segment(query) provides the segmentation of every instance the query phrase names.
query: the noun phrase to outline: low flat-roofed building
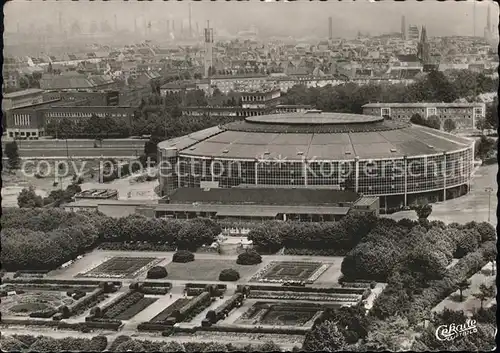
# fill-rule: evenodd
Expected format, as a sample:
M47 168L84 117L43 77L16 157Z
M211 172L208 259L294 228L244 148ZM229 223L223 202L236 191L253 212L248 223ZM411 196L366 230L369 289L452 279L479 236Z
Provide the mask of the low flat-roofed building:
M44 103L43 90L34 88L26 89L25 90L8 93L3 94L2 105L2 111L7 111L12 109L30 106L42 103Z
M411 118L415 113L425 118L432 116L437 116L443 124L445 120L450 119L454 121L458 130L469 129L474 129L478 119L484 117L486 109L484 103L441 103L424 102L420 103L370 103L363 105L363 115L371 115L389 117L393 120L405 122L409 122Z
M109 217L117 218L124 217L135 214L143 215L149 217L153 217L155 207L159 204L155 201L141 200L117 200L109 199L111 200L93 199L82 199L66 204L63 206L66 211L77 212L81 211L100 212Z
M118 198L118 191L114 189L87 189L89 190L84 190L74 195L75 200L82 199L101 199L99 200L108 199L113 199L117 200Z
M347 215L351 211L372 213L378 215L379 205L378 197L366 197L360 194L350 191L323 188L319 189L291 188L278 189L274 188L217 188L180 188L163 198L155 209L155 217L186 219L205 217L223 220L257 221L270 220L323 221L336 221Z

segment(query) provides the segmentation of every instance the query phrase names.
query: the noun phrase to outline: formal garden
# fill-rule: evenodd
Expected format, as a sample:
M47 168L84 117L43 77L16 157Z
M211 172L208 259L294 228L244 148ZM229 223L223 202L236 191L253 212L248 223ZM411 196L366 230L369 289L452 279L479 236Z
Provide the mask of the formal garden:
M112 257L112 258L92 269L78 276L84 277L107 278L135 278L139 273L144 272L163 260L162 258L140 257Z
M7 209L2 218L2 261L9 276L4 276L2 286L2 325L7 328L11 325L88 332L92 330L121 331L125 326L143 334L176 338L189 336L204 337L203 351L217 335L248 337L260 335L264 337L303 336L305 350L356 350L443 349L443 343L433 339L432 330L443 322L462 322L463 314L447 309L431 312L434 307L458 290L465 290L468 279L496 259L496 231L489 223L446 224L421 217L418 221L381 219L370 216L350 215L336 223L265 222L251 230L249 236L255 247L231 259L195 252L200 246L212 244L221 228L213 221L206 219L187 221L161 220L135 216L113 219L98 214L70 213L57 209ZM481 305L470 313L478 321L478 334L454 342L450 350L491 348L495 304L489 305L495 293L489 280L484 282L490 283L467 295L477 298ZM143 256L138 253L103 257L100 262L89 261L97 252L88 253L104 242L122 243L126 241L167 244L178 250L167 256ZM35 338L30 342L2 337L2 343L26 350L42 347L68 349L52 338ZM74 279L56 279L75 268L74 264L50 274L55 269L83 254L92 266L76 273ZM119 343L106 344L113 349L167 348L124 336ZM271 260L265 257L282 249L307 254L291 260L274 255ZM338 266L326 260L313 255L338 255ZM87 348L97 343L84 340L73 345ZM385 289L375 297L374 291L378 283L386 283ZM330 283L321 280L325 275L336 279ZM224 344L222 350L237 350ZM183 295L178 293L179 286L184 287ZM173 261L165 263L169 255Z

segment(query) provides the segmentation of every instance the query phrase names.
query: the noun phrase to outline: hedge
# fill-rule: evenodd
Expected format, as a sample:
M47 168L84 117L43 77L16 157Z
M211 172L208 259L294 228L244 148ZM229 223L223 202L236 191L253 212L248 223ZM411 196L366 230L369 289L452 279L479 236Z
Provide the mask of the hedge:
M138 282L144 287L166 287L171 289L172 287L172 283L168 282L158 282L148 281L144 281L142 282Z
M197 283L186 283L185 286L187 288L206 288L207 284ZM227 285L225 284L217 284L217 289L224 290L224 291L227 290Z
M70 315L72 315L76 313L81 309L85 307L89 306L89 304L93 303L99 299L97 298L105 293L105 292L103 288L98 288L90 294L83 298L83 299L76 302L71 305L67 306Z
M237 285L236 292L243 292L243 288L247 286L250 290L273 291L289 291L293 292L316 293L343 294L357 294L362 295L365 289L366 288L357 288L337 287L333 288L311 287L305 287L283 286L254 285Z
M141 293L151 295L163 295L167 294L170 290L170 288L166 287L143 287L138 290L141 292Z
M216 324L215 323L223 318L224 313L228 313L237 306L238 303L242 303L243 301L243 297L244 297L242 293L237 293L227 300L214 311L212 311L212 310L207 313L206 318L209 319L212 324ZM213 312L213 314L210 313Z
M14 279L6 278L1 282L5 283L9 283L24 284L22 283L31 284L51 284L55 285L57 284L61 285L88 286L97 286L106 281L90 280L62 280L58 279L36 278L24 278ZM112 281L113 285L117 286L121 286L123 282L117 281Z
M104 329L114 330L116 331L120 328L121 324L116 323L98 322L72 323L57 321L53 321L30 319L2 319L1 324L4 325L10 325L33 326L40 326L55 327L59 329L64 329L81 330L84 328L91 329L89 328Z
M211 303L211 298L209 292L204 292L191 300L179 310L172 313L172 316L175 317L177 322L181 322L189 315L198 308L206 305L207 304Z
M44 310L46 311L41 311L33 312L29 314L29 317L40 318L49 318L56 314L59 311L55 310Z
M253 265L258 264L262 262L262 257L259 253L254 250L248 250L238 255L236 262L237 264L244 265Z

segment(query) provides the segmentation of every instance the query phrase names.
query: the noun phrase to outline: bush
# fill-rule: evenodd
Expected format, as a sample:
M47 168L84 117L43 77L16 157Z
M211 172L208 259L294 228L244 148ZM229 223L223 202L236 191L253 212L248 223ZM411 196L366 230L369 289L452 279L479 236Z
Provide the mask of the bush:
M167 277L168 274L166 268L162 266L154 266L156 267L152 267L147 273L147 278L150 279L158 279Z
M222 270L219 276L219 280L222 281L236 281L240 279L240 275L236 270L232 269L226 269Z
M236 263L242 265L253 265L258 264L262 262L262 256L254 250L248 250L238 255Z
M173 254L172 262L183 263L191 262L194 261L195 258L193 253L189 251L185 250L180 250Z

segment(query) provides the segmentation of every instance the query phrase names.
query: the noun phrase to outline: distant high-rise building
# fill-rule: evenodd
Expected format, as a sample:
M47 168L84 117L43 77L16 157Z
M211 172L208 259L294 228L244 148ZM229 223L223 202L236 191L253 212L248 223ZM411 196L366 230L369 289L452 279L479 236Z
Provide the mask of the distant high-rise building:
M408 28L407 39L412 40L418 41L420 37L420 32L417 25L410 25Z
M403 40L404 40L408 39L406 37L406 22L405 17L403 14L401 21L401 35Z
M493 27L491 25L491 19L490 6L488 5L487 11L486 26L484 29L484 38L488 41L490 41L492 37L492 35L494 31Z
M332 17L329 17L329 38L330 40L333 39L333 21Z
M205 51L204 64L204 73L206 78L210 77L213 65L213 40L214 42L213 34L213 30L210 26L209 21L207 21L207 27L204 32Z

